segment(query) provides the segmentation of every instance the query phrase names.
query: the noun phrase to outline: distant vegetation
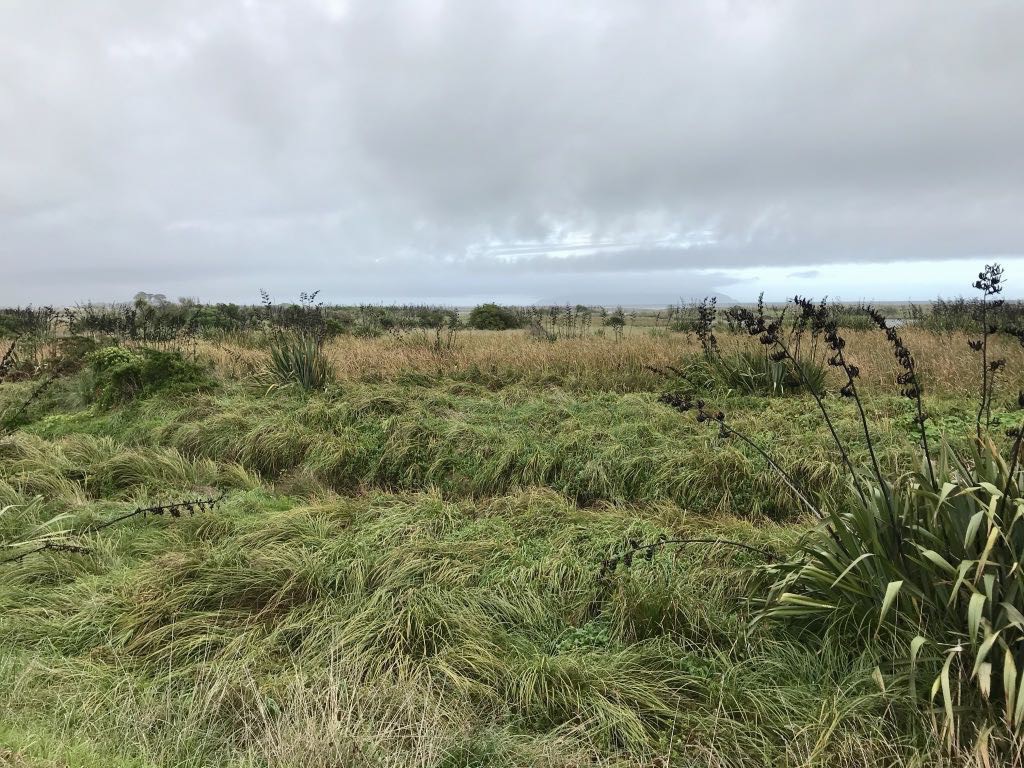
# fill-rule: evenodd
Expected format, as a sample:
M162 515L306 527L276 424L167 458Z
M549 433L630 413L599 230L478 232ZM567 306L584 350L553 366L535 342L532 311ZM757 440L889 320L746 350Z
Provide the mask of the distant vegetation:
M486 303L475 307L470 311L467 322L470 327L480 330L508 330L520 328L525 324L526 320L525 316L515 308L502 306L492 303Z
M280 303L264 292L261 304L245 305L228 303L204 304L185 298L172 302L162 295L140 293L132 303L116 305L80 304L70 308L32 307L0 308L0 336L58 333L105 335L124 340L158 344L195 334L208 338L256 333L271 328L306 328L314 323L327 338L343 335L376 337L395 332L459 325L478 330L508 330L535 327L559 339L595 333L607 327L662 328L678 332L695 332L700 321L699 302L673 304L663 309L630 310L582 305L549 306L516 306L484 303L463 314L455 308L429 305L371 305L345 306L303 301ZM960 298L948 300L940 298L927 304L894 304L888 313L891 320L938 332L969 331L978 326L982 304L979 298ZM829 303L829 311L843 330L865 330L871 327L866 304ZM1005 301L999 311L1000 322L1009 326L1024 327L1024 301ZM720 308L719 322L735 331L730 312L734 307ZM758 302L762 312L776 316L786 307ZM302 295L315 297L317 292Z

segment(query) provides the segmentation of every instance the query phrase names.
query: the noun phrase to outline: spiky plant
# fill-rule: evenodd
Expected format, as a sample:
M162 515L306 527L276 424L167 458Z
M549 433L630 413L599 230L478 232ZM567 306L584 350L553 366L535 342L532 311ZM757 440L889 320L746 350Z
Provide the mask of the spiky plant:
M985 749L1021 760L1024 741L1024 573L1019 565L1024 555L1024 471L1020 459L1024 423L1008 432L1013 441L1006 455L988 434L976 439L970 452L962 453L944 443L935 461L929 452L920 384L912 355L880 314L870 309L869 317L884 332L903 371L898 378L902 394L915 402L923 455L921 471L897 476L884 472L876 456L868 421L856 382L860 370L846 357L846 344L825 305L795 299L805 321L822 335L832 354L829 364L842 370L846 380L839 393L855 402L870 457L867 469L855 464L835 429L822 396L815 398L850 473L850 493L845 505L823 508L823 521L803 538L793 558L761 567L771 585L759 602L755 622L772 619L844 634L853 646L876 653L886 672L908 681L912 691L930 691L929 700L940 699L940 727L949 745L958 747L965 736L973 733ZM763 448L728 425L724 415L686 398L667 396L662 401L680 410L696 410L698 422L717 423L721 437L737 437L756 449L810 509L821 510ZM782 360L790 356L777 324L748 312L741 322ZM991 379L985 378L978 427L991 395ZM998 287L1002 271L987 270L990 285ZM925 678L931 687L919 688L919 678ZM985 337L977 347L986 355ZM1024 392L1018 402L1024 410Z
M1017 430L1008 461L991 440L980 441L971 454L963 455L944 445L933 470L891 483L886 489L872 485L868 496L851 495L849 510L834 512L802 542L798 558L765 567L773 582L758 617L839 624L861 641L884 634L895 654L887 660L893 673L908 680L912 690L918 690L919 679L930 666L930 700L941 696L944 732L952 744L979 720L1000 723L1008 746L1024 734L1024 576L1019 565L1024 552L1024 530L1019 522L1024 509L1024 474L1020 467L1021 430ZM894 504L890 515L886 498Z
M323 350L323 345L311 334L283 334L270 346L270 362L266 372L273 381L275 386L295 385L307 392L324 389L333 379L333 369Z

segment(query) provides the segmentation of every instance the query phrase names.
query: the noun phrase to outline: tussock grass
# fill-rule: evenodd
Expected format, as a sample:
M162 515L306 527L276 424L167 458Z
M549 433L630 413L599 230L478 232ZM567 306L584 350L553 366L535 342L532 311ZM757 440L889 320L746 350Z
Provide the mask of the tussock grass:
M693 334L671 333L652 334L633 328L621 339L594 337L538 342L522 331L467 331L460 335L457 347L440 358L428 348L405 344L389 337L371 338L340 336L325 343L324 353L342 382L397 382L411 379L427 385L451 380L472 382L494 390L513 385L554 386L577 392L612 391L616 392L657 391L665 382L644 366L678 365L684 358L701 353L700 341ZM966 342L974 336L964 332L935 333L909 327L900 330L908 346L913 349L926 391L952 396L973 396L979 387L977 371ZM861 368L863 389L885 395L895 391L897 371L885 340L874 330L844 331L852 361ZM251 347L202 341L198 348L215 363L222 375L245 378L268 362L268 353ZM1008 370L1024 370L1024 350L1011 338L1000 336L993 340L993 349L1007 361ZM718 341L724 355L753 351L762 354L756 340L740 334L719 333Z
M136 404L121 413L90 416L72 425L114 439L126 452L121 459L109 458L96 467L94 480L112 491L142 479L214 484L219 473L254 472L287 488L357 492L363 489L414 490L437 488L454 496L487 497L529 487L550 487L583 504L601 500L632 503L666 500L704 511L729 510L748 517L793 518L802 514L790 491L749 446L721 444L714 435L693 429L649 395L600 393L574 396L558 389L536 392L518 386L494 392L461 383L442 388L350 384L312 398L281 392L258 398L245 391L173 401L165 398ZM843 491L844 482L822 428L803 399L734 398L731 418L770 446L791 473L828 500ZM906 401L891 398L874 403L872 417L879 425L884 459L893 468L913 468L913 417ZM850 404L839 402L840 427L855 437L857 426ZM61 435L65 425L44 421L38 425L42 434Z
M631 538L709 530L769 546L788 546L794 535L784 529L689 516L673 505L577 507L551 491L536 490L482 501L450 501L438 493L324 499L294 507L253 491L229 496L222 529L211 535L197 519L151 529L131 553L99 550L79 558L91 562L88 572L71 581L33 586L31 602L18 584L56 561L19 562L4 579L1 627L8 689L0 692L0 720L22 727L44 711L53 738L88 737L99 745L126 744L141 762L188 765L650 765L654 760L711 765L912 765L926 735L901 730L897 704L871 688L869 668L835 648L828 653L765 634L744 636L746 586L739 566L752 556L717 548L688 549L641 564L605 583L597 581L595 564Z

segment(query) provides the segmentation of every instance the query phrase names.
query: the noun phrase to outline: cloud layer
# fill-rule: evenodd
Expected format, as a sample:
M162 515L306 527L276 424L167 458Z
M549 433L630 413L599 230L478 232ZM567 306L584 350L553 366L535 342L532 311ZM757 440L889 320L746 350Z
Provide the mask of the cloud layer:
M580 300L631 301L627 293L689 295L729 285L731 270L783 266L805 277L818 268L822 292L836 293L822 264L1024 257L1024 46L1024 4L1013 2L743 2L480 0L295 0L285 3L256 0L59 2L8 0L0 8L0 303L124 298L139 289L251 301L261 285L284 295L319 286L333 299L368 299L580 296ZM878 298L914 296L909 286ZM950 286L966 283L970 275L950 274Z

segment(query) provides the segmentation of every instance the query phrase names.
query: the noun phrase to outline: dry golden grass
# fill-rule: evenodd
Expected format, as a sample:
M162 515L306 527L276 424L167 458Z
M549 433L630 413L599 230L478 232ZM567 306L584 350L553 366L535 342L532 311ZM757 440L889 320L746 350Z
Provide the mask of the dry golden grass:
M497 386L515 382L557 385L572 389L622 391L657 389L664 382L644 366L678 365L688 356L700 353L700 344L693 334L649 332L634 328L621 339L596 336L550 342L534 339L522 331L476 331L460 333L453 350L434 351L427 337L409 336L404 339L339 337L327 343L326 351L340 381L392 381L411 376L437 376L472 379ZM938 395L971 396L979 389L980 356L967 347L968 335L963 333L938 334L907 328L902 335L915 357L927 392ZM863 390L893 392L898 371L889 346L881 334L874 331L845 331L850 358L862 369ZM241 377L260 367L269 358L264 350L201 341L198 351L214 361L219 372L230 377ZM1007 358L1007 370L1000 376L1003 389L1024 371L1024 350L1014 340L999 337L991 339L991 356ZM719 339L723 353L758 348L757 340L745 336L721 333Z

